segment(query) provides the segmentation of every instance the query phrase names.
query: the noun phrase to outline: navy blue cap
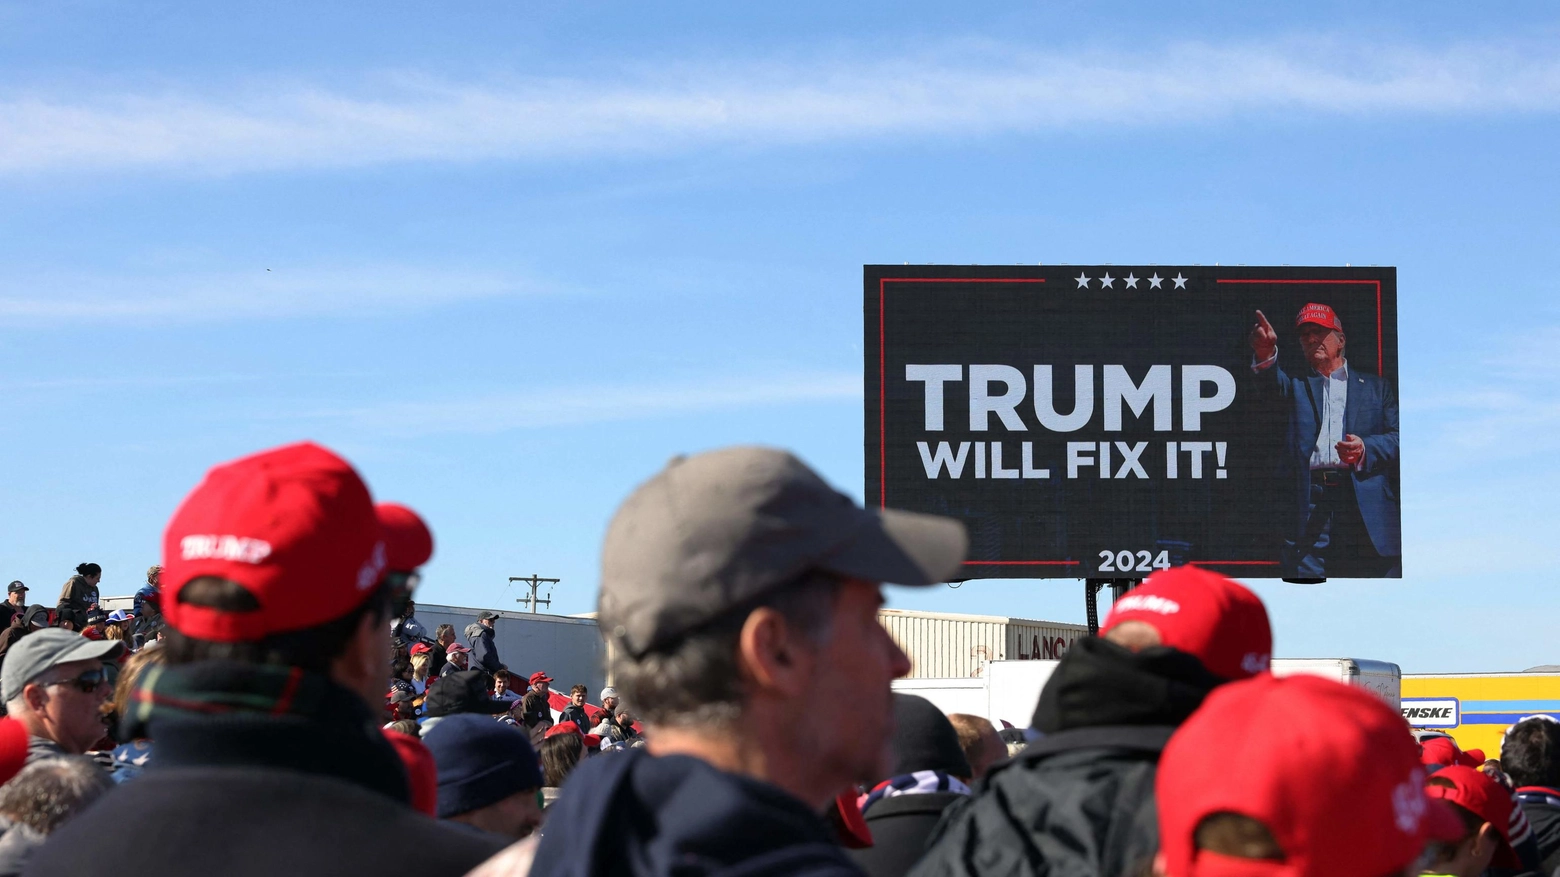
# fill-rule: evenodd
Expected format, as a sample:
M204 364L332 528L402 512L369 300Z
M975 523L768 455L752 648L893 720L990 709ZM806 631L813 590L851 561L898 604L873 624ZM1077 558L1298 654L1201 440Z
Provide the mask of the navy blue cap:
M437 817L447 818L488 806L523 791L538 789L544 784L539 761L526 732L485 715L464 713L446 716L421 739L433 755L438 774Z

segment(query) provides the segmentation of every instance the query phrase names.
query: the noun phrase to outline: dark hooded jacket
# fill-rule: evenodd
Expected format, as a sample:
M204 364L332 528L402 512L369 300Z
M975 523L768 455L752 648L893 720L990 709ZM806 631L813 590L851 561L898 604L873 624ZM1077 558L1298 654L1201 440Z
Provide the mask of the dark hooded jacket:
M1032 725L1044 735L1011 759L992 767L974 799L948 808L928 851L911 875L1018 875L1082 877L1111 877L1138 873L1159 849L1154 785L1160 753L1174 730L1221 680L1209 673L1193 656L1159 646L1135 653L1101 638L1078 639L1042 691Z
M504 668L499 659L496 647L494 629L477 623L476 630L467 630L475 635L470 637L471 643L471 668L480 669L491 675Z
M128 735L154 737L158 757L140 776L121 786L60 827L32 857L25 873L39 877L191 877L221 874L227 877L336 877L353 874L415 874L421 877L460 877L507 845L509 840L427 817L411 808L406 770L362 698L323 677L288 668L265 668L213 661L161 668L146 675L135 694L139 710L126 722ZM133 856L104 856L106 849L137 851Z
M573 772L552 809L530 872L531 877L696 877L722 875L754 877L858 877L862 874L833 841L824 821L801 802L773 785L718 770L701 760L686 756L653 757L641 749L588 759Z

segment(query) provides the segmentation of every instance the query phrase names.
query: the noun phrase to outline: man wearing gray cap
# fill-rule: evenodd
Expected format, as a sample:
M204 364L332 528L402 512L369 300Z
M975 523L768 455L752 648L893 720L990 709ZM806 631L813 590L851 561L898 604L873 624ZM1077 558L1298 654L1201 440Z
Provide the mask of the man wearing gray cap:
M11 649L0 672L0 689L9 716L22 723L30 735L28 762L51 756L84 753L105 734L101 708L113 689L104 662L118 657L125 646L118 640L94 641L64 629L50 628L34 632Z
M476 629L471 631L476 635L471 638L472 653L470 657L472 669L481 669L491 677L504 668L499 658L494 639L496 620L500 617L497 612L485 611L480 614Z
M863 510L788 453L762 448L730 448L676 460L629 496L610 523L604 544L598 620L608 644L610 677L647 727L648 748L586 761L575 771L537 851L531 875L703 873L737 868L754 873L825 875L861 873L837 846L819 814L850 784L886 775L893 716L890 680L909 672L910 662L877 621L882 582L928 586L957 575L968 544L962 525L950 519L892 511Z

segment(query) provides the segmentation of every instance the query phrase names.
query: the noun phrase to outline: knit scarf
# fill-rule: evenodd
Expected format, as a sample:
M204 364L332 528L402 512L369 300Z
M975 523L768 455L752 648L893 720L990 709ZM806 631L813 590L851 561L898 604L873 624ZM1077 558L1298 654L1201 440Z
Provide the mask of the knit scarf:
M406 774L400 760L379 729L379 719L361 697L324 676L293 667L258 665L229 661L207 661L182 665L149 667L133 692L131 707L121 726L122 739L152 738L157 752L153 768L229 766L269 769L289 769L347 780L403 801L407 800Z
M225 661L209 661L192 664L172 666L153 665L143 674L132 697L132 706L126 721L142 730L153 721L202 718L234 713L254 713L272 716L306 716L318 719L335 698L334 685L326 678L295 667L256 665Z
M858 799L859 808L864 815L872 805L885 798L906 795L927 794L943 792L969 796L971 792L970 788L956 777L942 771L924 770L893 777L880 783Z

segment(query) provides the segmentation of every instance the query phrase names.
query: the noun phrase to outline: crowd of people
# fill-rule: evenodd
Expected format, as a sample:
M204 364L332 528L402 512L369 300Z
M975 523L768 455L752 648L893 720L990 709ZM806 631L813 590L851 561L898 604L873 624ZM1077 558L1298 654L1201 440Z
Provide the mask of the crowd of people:
M1560 719L1542 714L1513 723L1496 758L1462 750L1446 735L1417 739L1395 709L1368 691L1315 677L1276 678L1268 671L1273 637L1263 602L1241 584L1194 566L1160 571L1115 603L1098 636L1077 640L1042 691L1028 729L1002 728L890 690L910 662L876 619L885 584L924 588L958 575L968 544L962 525L943 517L862 508L784 451L737 447L676 459L626 497L603 544L598 615L612 687L556 691L544 668L509 668L495 641L496 612L461 629L419 623L412 596L435 545L429 527L410 507L375 501L357 470L329 449L301 442L215 466L182 502L165 529L161 557L128 609L103 612L98 564L80 564L53 606L28 604L26 584L10 583L0 650L0 876L372 874L495 877L586 875L1088 875L1092 877L1267 877L1560 876Z

